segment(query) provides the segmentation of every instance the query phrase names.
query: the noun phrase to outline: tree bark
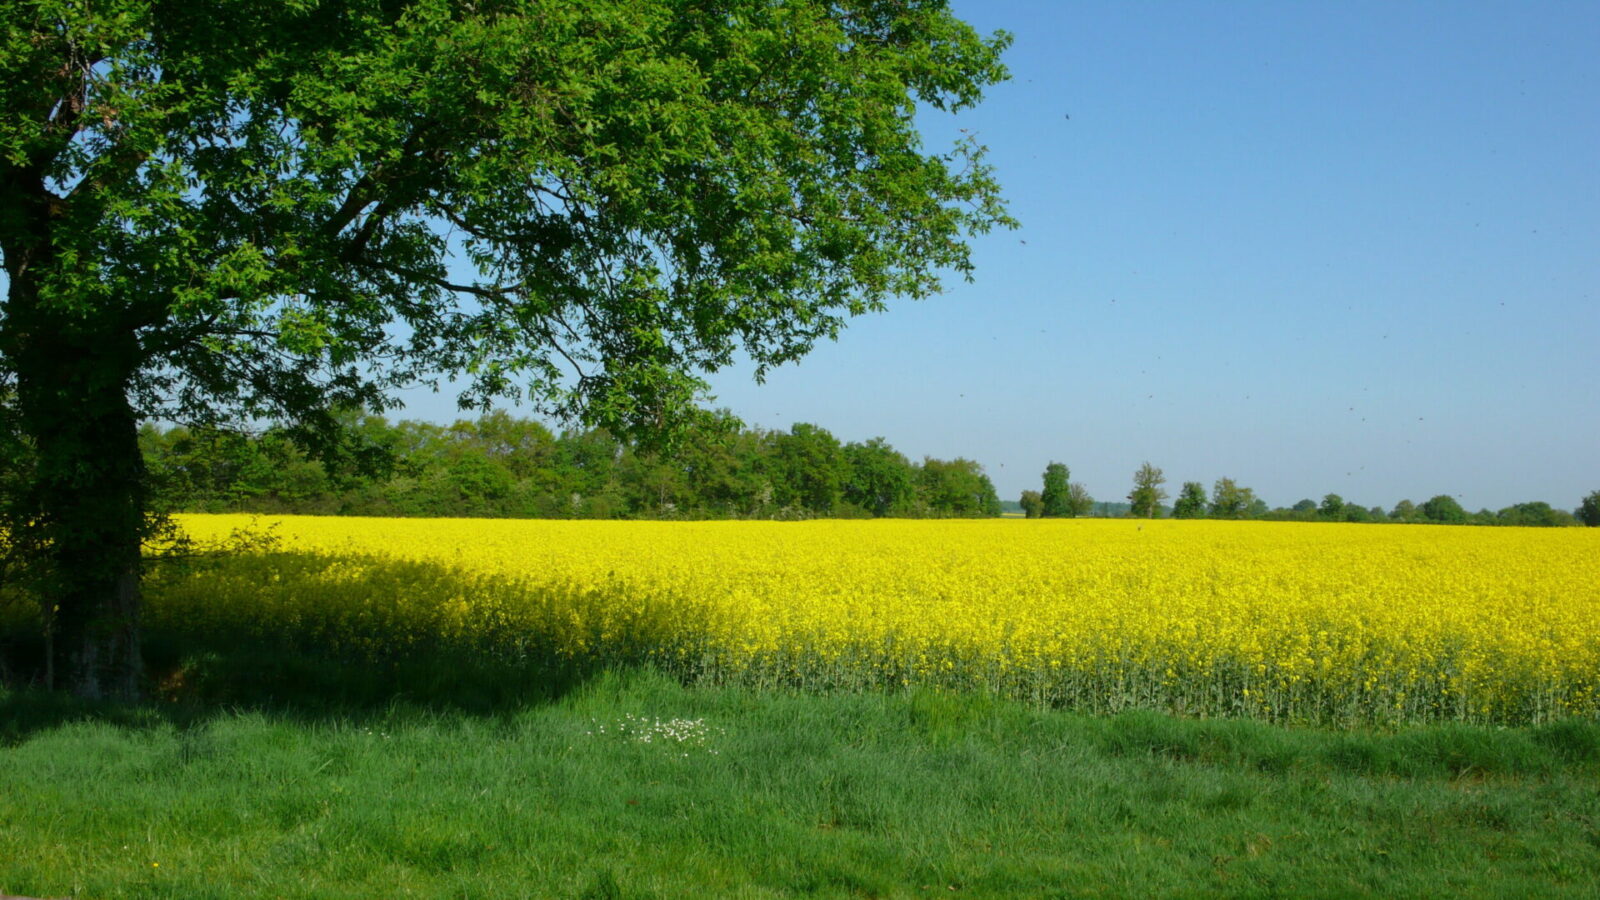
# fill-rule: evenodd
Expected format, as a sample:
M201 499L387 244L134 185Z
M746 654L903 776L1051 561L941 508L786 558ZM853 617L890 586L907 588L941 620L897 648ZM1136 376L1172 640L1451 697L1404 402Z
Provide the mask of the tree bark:
M33 468L6 525L26 532L25 541L42 578L37 580L48 648L47 680L85 698L138 698L144 672L139 638L141 545L146 528L147 484L137 436L138 415L129 402L130 388L143 359L136 329L120 304L100 291L102 285L86 272L74 273L54 287L80 279L85 295L46 297L42 279L60 277L55 230L66 213L63 201L47 189L43 164L20 166L0 164L0 243L9 283L0 322L0 355L14 375L17 422L33 443Z
M31 515L32 542L45 555L41 599L54 684L85 698L136 699L141 693L143 669L139 638L141 547L146 518L146 478L137 438L137 415L128 402L128 389L139 358L136 336L96 317L95 311L78 311L76 315L39 309L27 284L12 283L7 314L17 383L17 404L23 429L34 441L37 463L25 506Z

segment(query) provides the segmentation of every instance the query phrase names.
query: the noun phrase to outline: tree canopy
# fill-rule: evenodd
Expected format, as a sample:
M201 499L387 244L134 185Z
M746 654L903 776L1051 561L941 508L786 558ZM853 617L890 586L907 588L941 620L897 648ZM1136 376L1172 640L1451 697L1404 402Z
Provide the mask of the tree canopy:
M1600 527L1600 490L1590 492L1584 497L1575 513L1576 518L1585 526L1594 527Z
M1064 464L1052 461L1047 464L1042 476L1043 485L1041 495L1041 515L1045 517L1067 517L1072 515L1072 501L1070 495L1070 469Z
M1134 474L1134 487L1128 496L1133 516L1143 518L1154 518L1160 515L1162 500L1166 499L1167 493L1162 486L1167 480L1161 469L1145 461Z
M1243 518L1256 514L1254 508L1257 500L1252 489L1238 486L1232 478L1222 477L1217 480L1213 487L1208 514L1215 518Z
M1174 504L1173 513L1174 518L1198 518L1204 516L1207 508L1207 497L1204 487L1200 482L1187 481L1183 483L1178 497Z
M139 438L159 506L178 511L446 517L679 518L943 517L993 515L994 486L970 461L930 459L915 464L881 438L842 444L821 426L800 422L787 431L744 428L725 411L711 414L669 452L619 438L601 429L570 428L558 431L500 410L445 426L421 421L392 422L372 413L344 422L351 450L374 445L387 448L387 465L374 471L345 460L310 457L279 428L253 435L203 428L144 426Z
M760 374L835 335L848 317L939 289L941 272L970 272L967 236L1010 221L975 141L930 153L914 125L918 109L960 111L1003 77L1004 34L983 38L936 0L739 0L711 5L668 0L324 0L247 4L215 0L22 0L0 6L0 248L9 282L0 321L0 367L15 384L15 419L36 464L8 505L8 524L42 549L53 636L65 679L83 695L137 692L139 543L150 505L135 434L148 418L204 423L269 418L291 422L302 440L327 443L335 407L390 409L396 388L458 374L465 407L513 397L540 411L636 434L664 434L692 409L701 374L745 355Z
M1467 513L1456 499L1448 495L1436 495L1424 503L1421 508L1422 515L1431 522L1447 524L1460 524L1466 522L1468 518Z
M917 104L959 110L1005 74L997 56L1007 39L980 37L937 2L735 3L710 7L657 0L352 1L263 4L121 0L85 10L66 0L8 4L0 62L6 211L0 238L13 279L3 348L14 365L26 354L22 317L71 317L96 339L121 329L139 340L125 349L129 400L139 413L186 420L238 414L306 417L337 401L383 408L390 388L452 372L466 376L466 401L521 395L549 413L580 413L613 428L658 424L698 387L694 373L747 353L761 368L789 360L892 295L925 296L938 288L940 269L969 270L965 235L1004 220L995 184L970 141L942 154L924 153L912 120Z

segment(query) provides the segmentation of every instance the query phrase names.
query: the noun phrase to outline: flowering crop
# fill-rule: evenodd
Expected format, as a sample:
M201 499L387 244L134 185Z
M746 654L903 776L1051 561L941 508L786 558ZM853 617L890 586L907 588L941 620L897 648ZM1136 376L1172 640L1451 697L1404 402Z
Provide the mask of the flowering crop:
M819 689L860 689L917 684L994 693L1103 712L1141 705L1187 713L1321 722L1456 721L1521 722L1600 714L1600 530L1146 520L703 522L597 522L284 517L274 521L282 547L153 586L150 616L185 621L244 619L261 628L314 628L350 647L372 650L443 639L486 653L547 653L590 663L649 661L687 677ZM249 521L241 516L184 516L181 524L199 538L221 536ZM287 560L320 559L315 571Z

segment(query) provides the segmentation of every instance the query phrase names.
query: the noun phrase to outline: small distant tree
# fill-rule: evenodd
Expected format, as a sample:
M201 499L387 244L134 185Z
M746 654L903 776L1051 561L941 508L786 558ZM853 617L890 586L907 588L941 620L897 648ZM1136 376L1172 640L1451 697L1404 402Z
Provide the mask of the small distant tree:
M1068 515L1072 517L1085 516L1093 510L1094 500L1084 485L1078 482L1071 482L1068 488Z
M1168 496L1162 486L1166 481L1163 471L1146 460L1134 474L1134 488L1127 497L1132 507L1131 516L1138 518L1154 518L1160 516L1160 503Z
M1026 518L1039 518L1042 514L1043 505L1040 492L1031 490L1024 490L1021 495L1019 503L1024 512Z
M1390 519L1399 522L1408 523L1416 521L1419 515L1419 511L1414 503L1408 499L1401 499L1388 514Z
M1437 495L1425 502L1421 508L1423 518L1431 522L1442 524L1464 524L1469 516L1457 500L1447 495Z
M1251 514L1252 507L1256 504L1257 500L1252 489L1238 486L1233 479L1224 477L1219 479L1214 485L1209 513L1213 518L1234 519L1242 519Z
M1324 497L1318 511L1322 517L1331 521L1337 521L1342 519L1345 506L1345 502L1339 494L1329 493Z
M1591 527L1600 527L1600 490L1596 490L1585 496L1574 514L1583 525Z
M1317 503L1309 498L1305 498L1297 502L1291 509L1295 513L1303 516L1317 513L1318 507Z
M1070 488L1070 471L1067 465L1052 461L1047 466L1043 474L1043 490L1041 494L1042 508L1042 515L1046 517L1067 517L1072 515L1069 492Z
M1179 495L1175 501L1173 508L1173 518L1199 518L1205 515L1207 507L1207 496L1203 485L1198 482L1188 481L1183 484Z

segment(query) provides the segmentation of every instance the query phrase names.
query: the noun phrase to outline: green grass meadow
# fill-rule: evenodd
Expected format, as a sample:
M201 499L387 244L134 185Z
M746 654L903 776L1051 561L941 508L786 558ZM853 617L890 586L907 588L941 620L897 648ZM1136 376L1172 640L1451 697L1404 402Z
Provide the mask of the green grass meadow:
M976 696L923 693L819 696L680 684L650 671L610 671L571 681L542 697L475 709L441 703L289 704L162 703L139 708L92 707L31 691L0 693L0 894L83 898L439 898L1368 896L1600 897L1600 724L1576 721L1516 730L1434 725L1386 733L1328 732L1241 721L1185 720L1143 711L1105 718L1042 710Z

